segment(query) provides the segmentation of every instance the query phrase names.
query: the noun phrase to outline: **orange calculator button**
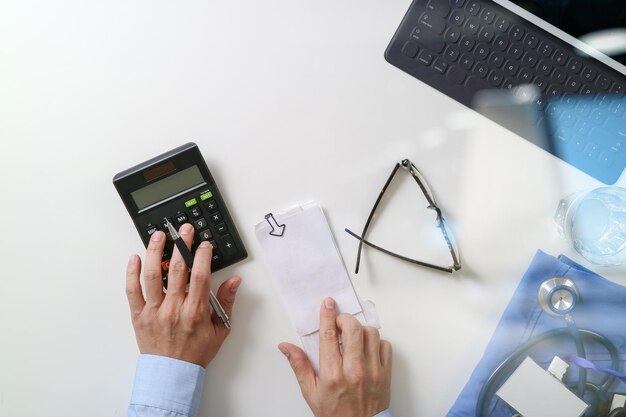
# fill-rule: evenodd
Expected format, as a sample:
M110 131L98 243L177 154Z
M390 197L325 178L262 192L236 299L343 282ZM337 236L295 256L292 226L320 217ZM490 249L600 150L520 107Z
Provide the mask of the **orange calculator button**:
M166 260L161 263L162 268L164 271L168 271L169 270L170 260Z

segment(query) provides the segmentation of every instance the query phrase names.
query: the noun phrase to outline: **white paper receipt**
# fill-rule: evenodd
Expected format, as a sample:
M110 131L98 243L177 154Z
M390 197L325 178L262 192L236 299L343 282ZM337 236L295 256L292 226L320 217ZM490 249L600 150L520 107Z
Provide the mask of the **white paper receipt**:
M361 305L352 285L344 264L335 244L332 233L320 205L314 202L302 206L298 206L283 213L268 214L264 220L255 226L255 233L264 253L266 262L280 293L289 316L302 342L303 347L315 369L319 371L319 313L322 302L327 296L335 299L339 313L348 313L354 315L361 323L379 327L371 303Z

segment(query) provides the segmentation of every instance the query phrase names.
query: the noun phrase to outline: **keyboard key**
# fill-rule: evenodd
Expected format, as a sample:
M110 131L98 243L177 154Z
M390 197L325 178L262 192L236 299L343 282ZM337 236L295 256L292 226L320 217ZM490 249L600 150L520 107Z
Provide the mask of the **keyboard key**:
M532 81L533 77L533 73L527 68L522 68L522 69L518 75L518 79L523 83L529 83Z
M616 118L610 117L605 126L609 131L614 133L615 136L619 137L623 140L626 140L626 123L622 120Z
M553 57L553 61L557 63L559 65L565 65L569 57L565 52L561 50L557 50L554 55Z
M150 236L158 230L158 227L156 225L152 225L152 226L147 227L146 231L148 235L149 236Z
M584 117L588 117L590 115L592 108L592 106L590 102L586 100L580 100L577 105L576 108L576 112Z
M573 136L572 144L572 148L577 151L581 152L584 150L585 144L586 143L585 139L577 135Z
M576 133L580 134L580 135L584 136L588 135L590 131L592 126L590 122L582 119L577 121L575 128Z
M545 78L540 76L536 76L533 81L533 82L542 93L545 92L548 86L548 82L547 81Z
M460 44L461 48L468 52L472 50L474 48L475 42L470 36L464 36L461 40Z
M450 0L450 2L451 6L460 8L461 7L464 5L465 1L466 0Z
M562 96L563 91L562 90L560 87L552 85L548 89L548 93L547 91L548 96L553 97L558 97Z
M474 55L480 59L485 60L488 56L490 52L490 51L489 47L485 44L483 43L479 43L476 48L474 52Z
M473 57L472 56L468 54L463 54L465 55L462 55L460 60L459 62L464 69L469 70L473 67L475 61Z
M457 28L453 27L449 27L445 34L445 38L447 42L451 43L455 43L460 39L461 35L461 30Z
M501 51L505 51L507 48L509 44L508 38L504 35L498 35L495 40L494 42L494 46L497 50Z
M596 77L597 73L593 68L589 67L585 67L582 71L582 77L585 82L589 82L590 83L594 81Z
M422 48L428 49L437 53L441 53L445 45L444 40L433 32L425 28L415 27L411 35L412 40L417 41L418 46Z
M592 122L599 125L603 124L606 120L606 116L604 113L597 109L596 109L591 112L590 118Z
M477 1L470 1L465 8L465 10L469 13L474 16L478 15L479 12L481 7L480 8L480 3Z
M612 92L610 93L615 93L622 94L626 92L626 87L625 85L618 82L614 82L612 86L610 91Z
M484 8L480 16L481 19L484 24L489 24L493 22L495 18L495 13L492 9L486 8Z
M503 82L503 76L501 72L493 70L490 74L489 73L488 80L489 82L492 86L497 87Z
M538 55L535 53L531 51L525 53L522 59L522 63L526 66L530 68L534 68L537 63L539 59Z
M190 212L192 216L192 217L197 218L202 216L202 212L200 208L201 207L196 206L192 208Z
M217 208L217 204L214 199L208 199L204 204L205 208L210 211L212 211L216 209Z
M571 138L571 133L568 131L564 129L558 129L554 136L560 144L565 144L569 142Z
M549 58L552 54L554 50L554 48L551 44L546 42L542 42L540 47L539 48L540 53L545 57Z
M538 66L537 68L542 75L549 76L552 70L552 66L545 61L541 61Z
M604 94L599 94L601 95L596 96L594 100L594 102L596 106L596 108L605 110L609 108L610 102L610 98L608 95Z
M406 42L403 47L402 49L402 53L406 56L410 58L414 58L416 57L418 52L419 52L419 48L417 44L413 42Z
M510 25L510 21L506 18L505 17L501 17L496 20L495 26L498 30L502 32L506 32Z
M419 53L418 58L417 60L421 63L426 66L430 65L434 58L433 54L428 51L424 50Z
M221 223L223 220L221 213L218 211L214 212L209 215L209 220L214 224Z
M618 99L614 100L613 101L610 106L610 112L613 116L618 117L618 118L623 116L625 110L626 104L623 98Z
M580 94L585 95L591 96L595 94L595 89L585 84L583 84L583 86L580 91Z
M538 44L539 42L539 38L535 35L531 33L528 33L525 38L524 41L525 46L530 49L534 49Z
M453 24L457 26L461 26L465 20L465 16L461 11L455 10L451 15L449 19L449 21Z
M445 18L450 13L451 9L448 5L440 1L436 0L431 0L428 4L426 8L428 11L433 13L441 17Z
M524 29L517 25L515 25L511 27L510 34L511 38L515 41L517 41L521 40L525 33Z
M215 231L216 229L217 233L221 235L224 234L228 231L228 229L225 223L221 223L215 226Z
M599 145L596 144L592 142L591 142L586 145L586 146L584 150L585 156L591 159L595 159L600 156L599 155L601 150L599 146Z
M424 13L419 21L419 24L431 30L438 35L442 34L446 27L446 22L442 19L429 13Z
M490 43L493 39L495 35L495 34L494 30L487 26L482 28L478 36L478 40L486 43Z
M447 76L453 83L461 85L464 81L466 77L466 71L454 66L451 66Z
M448 61L450 62L454 62L459 58L460 54L460 49L455 46L451 45L446 48L445 54L444 54Z
M464 26L466 32L472 35L475 35L478 31L480 27L480 26L477 20L473 18L469 18L471 19L467 20Z
M188 218L186 214L184 213L180 214L176 214L178 215L174 216L174 223L178 228L184 224L188 222Z
M518 59L522 56L523 52L523 48L517 44L512 44L509 49L508 51L508 55L513 58Z
M476 75L481 78L485 78L487 76L488 72L488 68L486 64L482 62L477 62L477 63L473 70Z
M611 153L605 151L600 154L600 156L599 160L602 165L606 167L608 167L612 164L615 159L614 156L610 154Z
M230 235L226 235L222 238L221 243L221 247L225 254L227 255L231 255L237 252L237 250L234 242L231 236Z
M210 230L208 229L207 229L199 232L198 231L198 235L200 239L200 241L206 241L211 239L212 238L212 234Z
M510 76L514 76L516 75L519 68L519 65L514 61L509 61L505 64L504 69L506 74Z
M444 74L448 68L448 63L444 60L440 58L437 58L433 64L433 68L440 74Z
M552 74L551 78L553 82L560 84L562 84L566 81L567 73L561 68L556 68Z
M582 80L576 76L570 76L565 83L565 89L567 92L574 93L578 92L582 86Z
M583 65L581 60L573 57L569 59L567 66L569 72L574 74L578 74L582 68Z
M608 90L609 86L610 86L611 82L607 76L603 75L599 75L595 81L595 85L601 90Z
M502 88L505 89L511 90L512 89L518 85L517 80L513 79L505 79L504 84L503 82Z
M572 111L566 111L564 112L563 112L560 118L560 121L563 126L568 127L574 127L574 126L576 122L576 117Z
M504 64L505 58L504 54L494 52L489 59L489 64L493 66L493 67L500 68Z

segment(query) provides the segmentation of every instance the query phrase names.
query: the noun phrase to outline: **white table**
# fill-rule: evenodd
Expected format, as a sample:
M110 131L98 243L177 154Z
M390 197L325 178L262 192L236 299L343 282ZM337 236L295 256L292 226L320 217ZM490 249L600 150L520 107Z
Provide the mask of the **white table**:
M386 63L382 54L410 1L332 0L301 2L290 0L242 1L61 1L9 0L0 4L0 115L3 264L0 285L0 416L123 416L129 399L137 352L124 293L124 268L130 253L143 253L142 245L110 180L117 172L190 140L199 144L232 212L250 254L248 259L214 275L214 288L233 273L245 278L237 300L233 332L208 370L201 415L215 417L310 416L289 365L276 346L281 341L298 342L254 238L253 227L265 214L315 199L322 203L359 296L376 302L384 336L394 345L393 416L443 416L455 400L486 345L507 301L537 248L581 260L558 235L551 217L561 196L599 183ZM378 192L396 161L409 157L429 181L460 244L464 266L454 277L414 266L366 248L360 274L352 274L358 242L342 231L345 226L360 232ZM391 197L367 237L408 254L429 258L432 246L419 222L418 190L405 175L390 191ZM616 272L593 268L623 283Z

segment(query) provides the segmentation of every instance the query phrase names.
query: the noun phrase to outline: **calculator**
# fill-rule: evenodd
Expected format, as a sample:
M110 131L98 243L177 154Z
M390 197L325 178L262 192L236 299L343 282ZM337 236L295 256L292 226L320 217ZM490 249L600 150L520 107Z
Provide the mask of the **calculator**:
M126 207L146 248L151 235L158 230L166 232L167 240L161 263L163 283L167 289L167 276L170 260L175 244L167 228L165 219L169 220L177 229L185 223L193 224L195 231L191 250L193 255L202 241L208 241L213 247L211 266L212 271L217 271L246 258L247 252L239 235L225 203L198 147L195 143L188 143L119 173L113 177L113 183Z

